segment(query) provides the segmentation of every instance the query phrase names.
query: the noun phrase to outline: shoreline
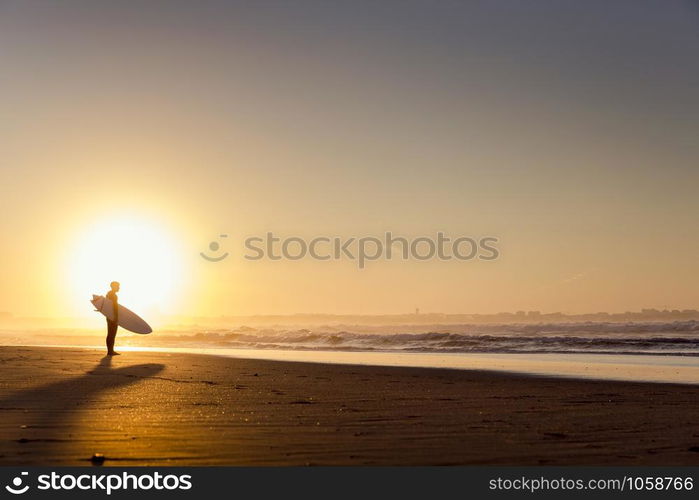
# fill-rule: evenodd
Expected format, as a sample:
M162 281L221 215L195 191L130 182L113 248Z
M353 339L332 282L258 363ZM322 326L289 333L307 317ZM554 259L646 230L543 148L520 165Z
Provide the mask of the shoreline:
M130 352L110 359L97 350L78 348L1 347L0 352L0 465L90 465L93 453L104 453L106 465L488 465L699 465L699 406L699 388L691 385L566 379L480 371L288 362L160 352Z
M634 354L614 355L610 354L548 353L407 353L372 351L339 351L262 349L169 347L165 346L149 347L123 345L117 348L127 352L163 352L205 355L241 359L362 366L447 369L501 373L514 375L550 377L567 379L602 380L621 382L668 383L699 385L699 358L692 356L669 356ZM41 345L33 346L19 345L15 347L103 349L103 346L61 345Z

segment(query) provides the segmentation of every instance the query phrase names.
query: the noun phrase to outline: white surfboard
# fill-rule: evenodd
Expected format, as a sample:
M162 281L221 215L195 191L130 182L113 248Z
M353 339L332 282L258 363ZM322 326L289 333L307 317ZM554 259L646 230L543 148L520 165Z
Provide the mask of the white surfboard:
M139 316L129 309L120 304L118 306L118 325L125 329L138 334L148 334L152 332L152 328ZM105 317L111 320L114 318L113 305L112 301L107 299L103 296L93 294L92 304L98 312L102 313Z

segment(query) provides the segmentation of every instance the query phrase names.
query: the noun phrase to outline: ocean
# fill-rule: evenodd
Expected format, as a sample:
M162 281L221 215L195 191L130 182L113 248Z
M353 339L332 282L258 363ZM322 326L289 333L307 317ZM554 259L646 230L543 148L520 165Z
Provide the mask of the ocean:
M159 342L172 341L181 346L252 349L298 350L315 351L350 351L420 353L516 353L626 354L680 356L699 356L699 321L678 321L666 323L602 323L598 322L580 323L475 325L405 325L372 327L368 326L323 326L307 328L270 327L260 328L246 327L207 329L191 328L181 332L175 329L158 332Z

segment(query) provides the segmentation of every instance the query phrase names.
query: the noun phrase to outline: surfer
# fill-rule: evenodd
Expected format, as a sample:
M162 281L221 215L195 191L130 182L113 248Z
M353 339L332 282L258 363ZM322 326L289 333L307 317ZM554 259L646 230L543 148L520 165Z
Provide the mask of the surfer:
M114 314L114 320L107 319L107 335L106 339L107 353L108 356L118 355L121 353L114 351L115 340L118 327L118 298L117 293L120 289L120 285L119 282L114 281L110 283L111 290L106 294L106 298L112 301Z

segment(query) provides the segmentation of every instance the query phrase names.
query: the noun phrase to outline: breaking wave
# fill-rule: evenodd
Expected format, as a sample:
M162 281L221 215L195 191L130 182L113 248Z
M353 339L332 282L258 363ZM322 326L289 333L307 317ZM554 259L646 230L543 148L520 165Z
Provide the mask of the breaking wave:
M610 354L645 354L699 356L699 321L683 321L668 323L568 323L504 325L410 325L386 327L350 326L330 326L296 329L243 327L228 329L204 330L194 334L179 334L175 331L163 332L167 337L176 337L180 344L194 343L198 346L207 345L218 347L260 349L347 351L419 352L428 353L581 353Z

